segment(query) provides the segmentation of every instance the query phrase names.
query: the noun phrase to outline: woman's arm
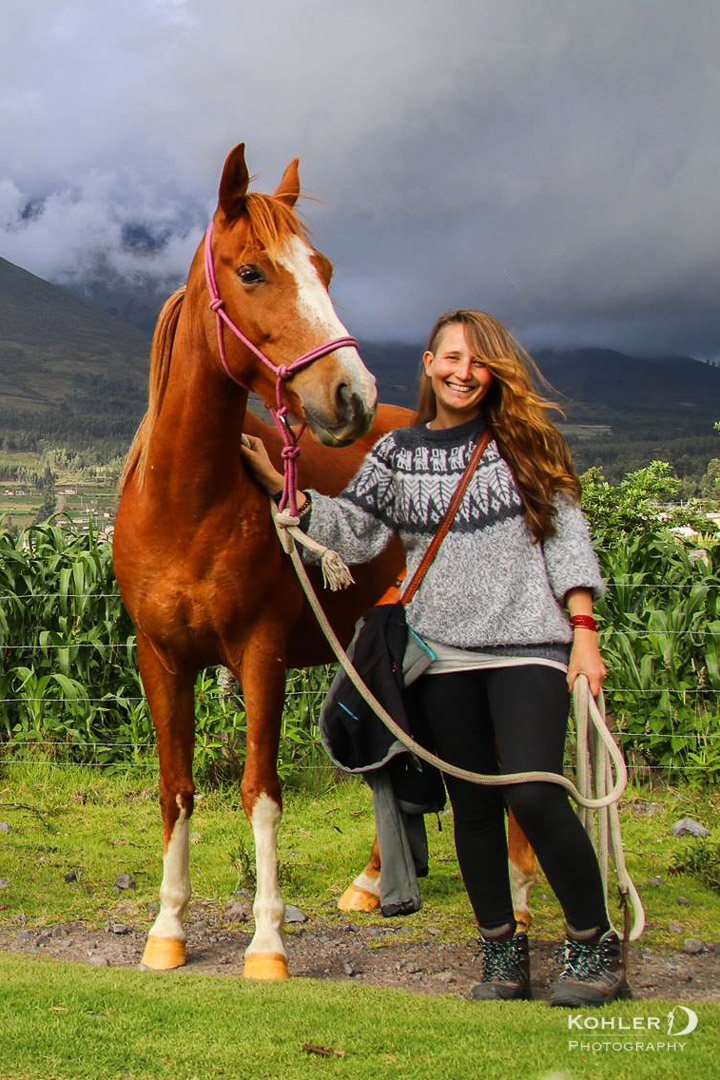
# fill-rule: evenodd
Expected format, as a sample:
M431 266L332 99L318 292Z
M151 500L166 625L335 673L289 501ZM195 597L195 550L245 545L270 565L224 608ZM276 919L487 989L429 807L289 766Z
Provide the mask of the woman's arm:
M358 472L339 496L330 497L311 489L311 504L309 517L303 514L308 497L305 492L298 491L298 511L302 518L301 526L309 536L334 550L348 563L355 564L370 561L386 547L395 532L393 474L384 458L376 452L380 443L376 443L365 459ZM270 459L261 439L243 434L242 450L244 459L260 484L272 495L283 490L283 478Z
M567 682L571 690L578 675L582 673L588 677L591 692L595 697L599 693L607 673L598 646L597 631L587 626L578 625L573 627L573 641L568 668ZM565 595L565 602L572 621L573 616L593 617L593 594L589 588L573 588Z
M579 504L563 493L557 493L554 498L555 512L555 532L543 542L543 552L549 580L553 592L559 603L566 605L566 599L572 589L581 586L591 590L595 597L602 596L605 590L598 561L593 550L588 527Z

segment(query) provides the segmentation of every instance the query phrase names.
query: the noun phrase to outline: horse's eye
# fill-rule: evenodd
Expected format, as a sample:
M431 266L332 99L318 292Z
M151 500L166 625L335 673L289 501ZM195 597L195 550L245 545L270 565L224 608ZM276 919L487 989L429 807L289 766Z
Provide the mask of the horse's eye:
M255 264L245 264L239 268L238 275L241 281L245 285L255 285L264 282L266 278L261 268Z

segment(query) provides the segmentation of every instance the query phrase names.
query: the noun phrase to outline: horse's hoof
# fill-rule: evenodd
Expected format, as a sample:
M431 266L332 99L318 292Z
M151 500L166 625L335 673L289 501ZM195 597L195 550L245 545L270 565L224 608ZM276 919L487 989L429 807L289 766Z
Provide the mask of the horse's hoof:
M346 890L338 902L337 906L342 911L348 912L352 911L373 913L378 910L380 906L380 899L379 897L356 885L352 884Z
M288 968L286 955L276 953L250 953L245 956L243 972L243 977L247 979L272 981L273 980L283 980L288 978Z
M185 941L174 938L166 938L149 935L146 944L140 966L152 970L169 970L185 965Z
M528 933L532 920L531 914L527 911L515 911L516 928L516 932L523 933Z

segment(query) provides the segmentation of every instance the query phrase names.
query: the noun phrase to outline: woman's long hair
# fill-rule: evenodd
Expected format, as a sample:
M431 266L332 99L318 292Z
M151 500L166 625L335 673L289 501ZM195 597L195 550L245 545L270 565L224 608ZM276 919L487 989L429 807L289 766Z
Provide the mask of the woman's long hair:
M471 349L493 373L492 384L482 404L483 412L503 457L509 465L526 506L528 524L535 541L542 541L554 533L554 494L561 490L579 502L581 491L566 442L547 414L552 410L562 413L558 405L542 396L539 388L551 389L530 356L499 321L489 314L475 310L459 309L440 315L430 334L427 350L435 355L443 332L449 325L463 325ZM422 367L415 424L423 424L435 418L437 405L431 381Z

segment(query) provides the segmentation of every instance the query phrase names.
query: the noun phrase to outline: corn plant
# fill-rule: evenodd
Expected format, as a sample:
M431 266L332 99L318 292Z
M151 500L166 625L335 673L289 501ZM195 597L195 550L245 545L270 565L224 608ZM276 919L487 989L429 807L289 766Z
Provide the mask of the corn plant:
M94 534L78 532L67 520L30 528L16 538L0 530L0 746L4 755L96 764L109 770L154 764L154 734L136 663L134 630L122 606L114 578L110 543ZM720 545L710 546L700 558L671 536L649 528L624 533L611 543L606 532L598 549L609 591L598 606L602 650L609 669L607 702L628 757L635 764L701 782L720 781ZM196 778L204 787L238 782L244 764L247 727L241 689L219 685L217 669L205 669L196 683ZM283 781L304 787L328 784L333 775L317 736L317 720L332 671L331 667L289 672L278 767Z
M97 764L109 769L152 764L154 749L153 726L136 664L134 631L120 600L113 572L111 544L92 533L78 532L68 519L33 527L16 537L0 531L0 740L4 755L19 758L41 755L54 760ZM223 693L214 668L199 674L196 685L196 728L195 773L199 783L208 786L236 782L243 772L246 738L246 718L240 690ZM328 669L290 673L278 770L284 780L309 771L323 760L316 733L316 721Z
M690 777L702 771L707 779L720 780L720 732L717 721L720 680L720 547L714 545L694 559L691 552L670 534L650 531L624 537L623 543L601 548L599 553L610 588L598 607L601 624L601 646L608 669L608 698L624 747L635 762L671 770L686 770Z

